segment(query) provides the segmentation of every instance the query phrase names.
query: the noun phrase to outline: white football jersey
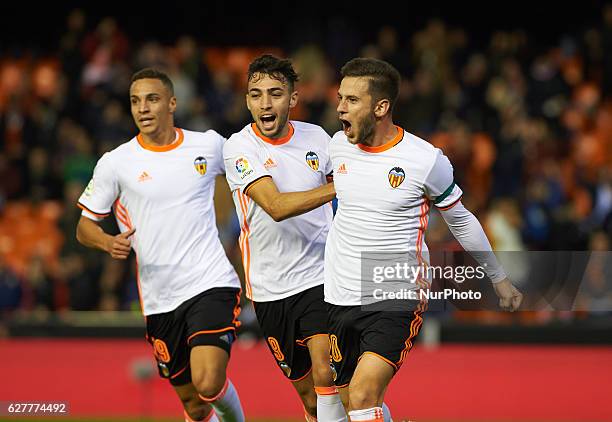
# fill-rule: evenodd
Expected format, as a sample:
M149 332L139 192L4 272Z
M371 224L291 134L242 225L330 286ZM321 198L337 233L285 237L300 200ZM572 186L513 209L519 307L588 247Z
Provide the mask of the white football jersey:
M240 287L239 280L220 243L216 226L213 199L216 176L224 173L222 158L223 137L211 130L204 133L176 129L177 139L169 146L157 147L145 144L139 135L102 156L95 167L93 177L79 200L79 205L83 210L82 215L98 221L114 212L120 231L124 232L133 227L137 230L131 238L137 261L138 284L143 314L148 315L172 311L185 301L206 290L216 287Z
M302 215L276 222L248 196L248 189L264 177L272 177L280 192L304 191L316 188L326 183L326 177L332 171L328 153L330 137L321 127L303 122L289 121L290 129L286 137L279 139L269 139L260 134L255 124L248 125L226 141L223 150L227 179L231 189L241 227L240 244L245 272L245 288L247 297L257 302L271 301L288 297L315 286L323 284L324 278L323 270L324 248L333 213L331 205L327 204Z
M442 209L450 208L461 199L462 191L453 181L453 168L441 150L398 127L397 137L385 144L377 147L351 144L343 132L335 133L330 146L330 152L338 201L338 208L327 241L325 255L325 301L336 305L349 306L362 304L362 254L375 253L408 252L419 258L420 262L426 262L427 248L424 235L428 222L428 214L432 204ZM406 288L417 289L415 285Z

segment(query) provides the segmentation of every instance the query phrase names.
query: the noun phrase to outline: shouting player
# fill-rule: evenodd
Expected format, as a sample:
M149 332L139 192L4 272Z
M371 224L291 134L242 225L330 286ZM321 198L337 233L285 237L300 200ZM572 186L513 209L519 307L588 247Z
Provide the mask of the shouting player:
M327 242L325 256L325 299L329 304L329 327L332 359L337 371L336 383L349 403L350 421L388 421L390 416L382 407L384 394L389 383L404 361L422 324L422 307L417 305L415 310L379 311L362 308L362 294L361 261L363 254L371 252L388 253L407 250L421 257L427 252L424 236L429 211L432 205L438 208L453 234L467 251L492 251L480 223L461 203L462 191L453 179L453 167L441 151L393 123L392 112L398 93L400 75L391 65L381 60L358 58L347 62L341 70L342 78L338 94L338 114L344 129L333 136L330 151L339 206ZM520 305L523 296L509 281L493 256L489 254L488 272L503 309L516 310Z
M240 239L245 273L246 294L253 302L257 317L269 347L278 365L297 391L303 403L307 420L334 421L346 415L333 381L333 374L330 366L326 307L323 296L323 264L325 243L332 218L332 207L327 203L334 198L333 184L326 184L326 177L331 175L331 165L328 154L330 138L320 126L289 120L289 113L299 100L294 84L299 79L290 62L270 55L263 55L252 62L249 67L246 102L254 122L229 138L224 147L226 173L242 228Z

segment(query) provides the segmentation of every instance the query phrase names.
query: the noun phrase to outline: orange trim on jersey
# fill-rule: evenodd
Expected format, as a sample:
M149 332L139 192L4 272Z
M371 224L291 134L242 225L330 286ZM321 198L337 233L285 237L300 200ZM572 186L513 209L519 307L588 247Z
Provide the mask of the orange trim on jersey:
M325 333L318 333L320 334L315 334L304 338L304 339L299 340L295 340L296 343L301 346L307 347L307 345L306 343L311 339L318 336L324 336L328 338L329 338L329 334Z
M394 372L398 370L398 366L388 359L374 352L368 351L366 351L362 353L359 358L358 361L360 361L362 357L366 354L369 354L374 355L374 356L379 358L394 368Z
M256 135L258 137L267 143L278 146L286 143L290 140L294 133L294 129L293 125L289 122L289 129L288 134L281 138L275 139L264 136L259 130L256 124L252 122L251 127Z
M115 207L115 214L118 220L125 226L129 229L131 229L131 225L130 225L126 215L125 214L119 207Z
M246 200L248 197L241 193L240 190L235 190L243 217L243 223L241 229L241 234L239 240L239 244L241 251L243 264L245 275L245 286L247 299L248 298L252 300L252 290L250 282L250 253L249 238L250 230L247 221L247 211L248 209Z
M397 363L397 367L400 368L407 355L413 347L413 340L418 334L423 323L422 312L418 310L414 312L415 317L412 321L410 325L410 333L409 337L405 340L405 349L401 352L399 361Z
M189 366L189 364L188 363L185 367L180 370L175 374L170 377L170 379L173 379L177 377L185 371Z
M314 388L315 392L317 395L326 396L338 394L338 388L335 386L315 386Z
M94 212L79 202L77 203L77 207L90 213L97 217L104 218L110 215L110 212L105 214L101 214Z
M265 178L270 178L273 176L267 175L263 175L249 184L249 186L248 184L244 190L243 188L243 194L248 195L248 193L254 185L255 185Z
M404 129L398 126L395 126L398 132L396 136L392 139L384 144L374 147L361 144L356 144L360 149L366 152L373 153L378 153L383 152L393 147L399 143L403 139L404 135Z
M114 206L115 214L117 219L130 230L131 230L133 226L127 210L125 206L121 203L118 197L115 201ZM140 278L138 266L138 258L136 255L136 277L137 285L139 296L139 300L141 307L141 311L144 316L144 303L142 297Z
M177 133L178 137L171 143L167 145L159 146L152 145L145 143L141 133L137 134L137 140L140 146L145 149L150 151L157 152L166 152L175 149L183 143L184 137L183 131L179 128L175 128L175 132Z
M233 318L232 323L233 323L235 327L240 327L242 322L237 319L241 312L240 301L242 291L240 289L237 294L237 302L234 308L233 313Z
M424 200L420 207L419 225L416 246L416 252L419 265L422 263L422 246L424 235L428 225L429 216L429 212L430 208L428 199L424 197Z
M222 332L235 330L237 328L232 326L233 327L226 327L221 329L213 330L205 330L199 331L195 333L188 337L187 343L189 343L192 339L193 338L199 335L206 334L213 334Z
M462 198L462 196L459 197L459 198L449 205L444 207L438 207L439 210L444 211L448 210L452 208L460 202Z
M306 378L312 371L312 365L311 368L301 377L297 379L293 380L288 380L293 383L298 382Z
M118 219L129 229L133 228L132 222L129 216L129 214L126 207L122 204L120 202L119 198L117 198L114 204L115 206L115 213Z
M224 386L220 392L215 396L211 398L209 398L205 397L200 394L198 394L201 400L207 403L210 403L215 401L223 397L227 391L229 384L229 380L227 377Z

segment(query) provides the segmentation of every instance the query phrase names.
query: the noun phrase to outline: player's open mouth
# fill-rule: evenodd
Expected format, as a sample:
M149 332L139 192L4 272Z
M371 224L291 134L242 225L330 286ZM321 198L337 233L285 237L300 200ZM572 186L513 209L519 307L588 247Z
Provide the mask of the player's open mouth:
M151 117L145 117L147 118L143 118L139 119L140 125L143 127L147 127L151 125L152 125L154 119Z
M351 132L352 126L350 122L346 120L342 119L340 119L341 125L342 123L344 133L348 136Z
M276 115L270 114L265 114L260 116L261 126L262 124L262 129L266 130L271 130L275 128Z

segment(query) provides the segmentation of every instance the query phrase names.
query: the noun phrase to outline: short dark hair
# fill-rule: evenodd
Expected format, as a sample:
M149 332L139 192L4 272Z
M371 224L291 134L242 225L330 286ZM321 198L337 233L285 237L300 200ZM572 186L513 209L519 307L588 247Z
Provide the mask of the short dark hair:
M270 54L265 54L258 57L251 62L248 69L248 82L252 79L255 74L266 74L272 78L286 81L289 86L290 90L293 90L295 84L299 79L298 74L296 73L290 60L285 59L281 59Z
M345 64L341 69L341 73L342 77L364 77L369 78L369 92L376 101L383 99L389 99L392 111L398 96L401 77L398 71L390 64L382 60L371 58L354 58Z
M138 80L143 79L156 79L160 80L163 84L170 92L173 97L174 91L173 84L169 77L165 73L153 68L143 68L132 75L131 84Z

